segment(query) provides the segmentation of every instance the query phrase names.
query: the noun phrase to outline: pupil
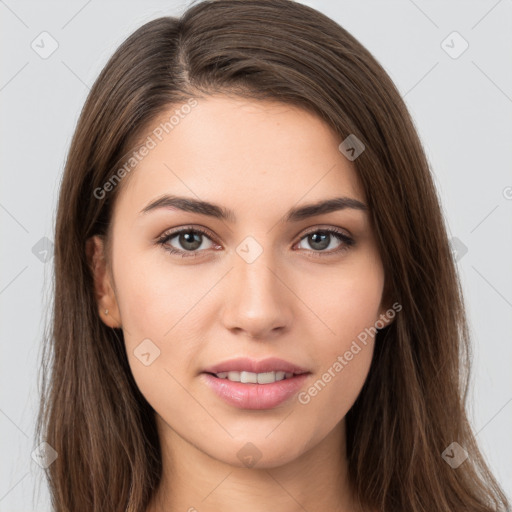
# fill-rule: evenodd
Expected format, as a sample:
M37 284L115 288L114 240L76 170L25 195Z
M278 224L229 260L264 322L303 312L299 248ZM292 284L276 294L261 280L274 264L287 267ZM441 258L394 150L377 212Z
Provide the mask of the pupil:
M320 249L324 249L328 247L329 243L329 236L331 236L327 233L326 233L321 232L310 235L311 244L313 248ZM319 238L322 238L322 240L318 241Z
M189 232L181 234L180 238L180 242L185 249L191 250L195 250L199 248L201 244L200 238L201 234L198 233Z

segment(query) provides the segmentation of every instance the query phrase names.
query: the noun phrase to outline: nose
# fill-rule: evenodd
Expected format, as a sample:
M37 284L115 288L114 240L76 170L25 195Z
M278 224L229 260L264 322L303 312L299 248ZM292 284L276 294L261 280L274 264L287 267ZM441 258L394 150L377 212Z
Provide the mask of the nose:
M250 338L257 338L263 340L269 339L282 334L291 327L292 315L292 300L294 296L291 290L287 287L286 278L277 268L274 260L264 252L254 262L248 263L236 255L233 269L229 273L225 284L226 288L225 299L221 317L224 327L237 335L244 335Z

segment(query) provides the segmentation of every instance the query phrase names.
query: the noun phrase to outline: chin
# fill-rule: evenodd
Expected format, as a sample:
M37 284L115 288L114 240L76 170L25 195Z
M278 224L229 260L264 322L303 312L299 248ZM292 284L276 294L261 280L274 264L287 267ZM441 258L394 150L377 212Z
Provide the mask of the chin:
M218 443L218 450L212 453L211 448L207 451L211 457L222 462L239 468L258 469L269 469L279 467L289 463L301 457L308 449L306 445L314 443L308 443L304 440L297 440L296 432L283 432L279 433L275 432L268 437L266 437L271 430L261 429L252 436L246 432L245 435L231 439L226 444Z

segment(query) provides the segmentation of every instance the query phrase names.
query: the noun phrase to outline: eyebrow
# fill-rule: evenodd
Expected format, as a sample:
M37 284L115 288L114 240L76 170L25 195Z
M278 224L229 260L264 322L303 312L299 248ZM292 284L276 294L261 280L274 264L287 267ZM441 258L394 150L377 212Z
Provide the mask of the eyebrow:
M172 209L176 209L184 211L208 216L233 223L237 220L233 211L212 203L192 198L182 197L169 195L165 195L150 202L140 213L145 214L161 208ZM336 197L290 209L285 215L285 222L297 222L318 215L346 209L352 209L364 211L368 210L368 206L356 199L347 197Z

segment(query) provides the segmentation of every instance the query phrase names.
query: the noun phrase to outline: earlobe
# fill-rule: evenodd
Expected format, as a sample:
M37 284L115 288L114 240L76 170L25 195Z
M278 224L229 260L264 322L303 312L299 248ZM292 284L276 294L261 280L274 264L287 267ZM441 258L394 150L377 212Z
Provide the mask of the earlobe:
M96 235L87 240L86 245L86 257L92 274L94 286L94 291L101 320L108 326L115 328L121 327L119 311L110 273L108 270L103 237Z
M392 308L388 308L380 311L380 314L376 322L376 325L380 331L389 325L394 321L395 312Z
M394 320L396 313L394 306L391 305L391 301L385 301L379 312L379 316L376 322L377 327L381 330L389 325L394 322Z
M394 301L395 293L389 281L385 278L384 286L382 291L381 302L379 308L379 315L376 321L376 325L380 331L394 322L397 312L401 310L401 305L397 309L398 302Z

